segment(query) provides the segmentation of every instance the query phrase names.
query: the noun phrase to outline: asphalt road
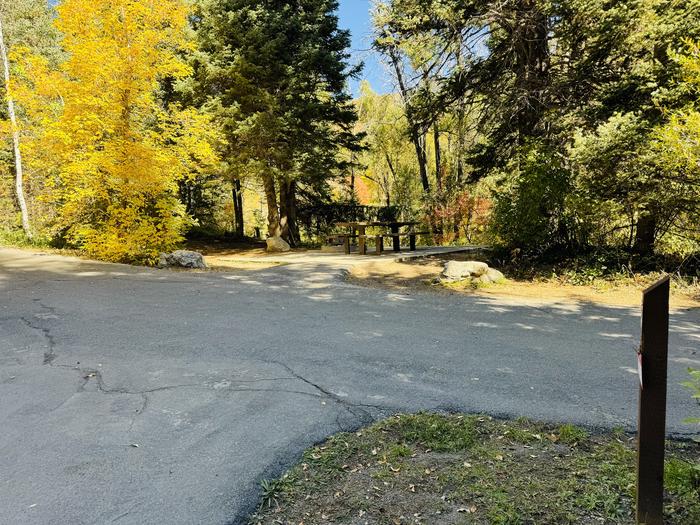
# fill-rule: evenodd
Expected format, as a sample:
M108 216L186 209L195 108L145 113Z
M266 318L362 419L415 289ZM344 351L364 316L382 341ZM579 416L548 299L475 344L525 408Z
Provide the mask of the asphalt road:
M344 284L324 268L284 268L235 274L174 272L95 263L0 249L0 524L242 524L258 502L260 480L278 475L297 460L304 449L333 433L358 427L396 411L455 410L571 422L598 427L634 427L637 393L635 348L639 332L639 311L582 304L523 305L477 297L400 294ZM698 408L678 383L685 379L687 366L700 366L700 310L673 313L670 358L669 431L681 435L693 429L681 421Z

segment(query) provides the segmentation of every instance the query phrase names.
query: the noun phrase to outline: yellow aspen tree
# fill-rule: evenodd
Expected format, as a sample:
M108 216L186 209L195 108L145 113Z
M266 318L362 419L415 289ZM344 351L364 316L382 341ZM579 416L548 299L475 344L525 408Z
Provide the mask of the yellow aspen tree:
M63 36L63 47L68 57L60 66L60 80L51 79L55 102L60 108L57 117L45 122L41 143L43 154L54 169L45 168L50 178L52 199L57 205L57 226L64 231L68 241L82 248L91 256L112 261L153 263L161 251L171 250L179 243L190 220L177 197L177 181L216 165L216 154L212 144L213 134L206 118L195 110L163 105L157 96L164 79L173 82L191 73L181 57L193 46L186 36L188 8L183 0L65 0L59 4L56 26ZM45 83L39 68L33 68L37 73L31 83L38 87Z

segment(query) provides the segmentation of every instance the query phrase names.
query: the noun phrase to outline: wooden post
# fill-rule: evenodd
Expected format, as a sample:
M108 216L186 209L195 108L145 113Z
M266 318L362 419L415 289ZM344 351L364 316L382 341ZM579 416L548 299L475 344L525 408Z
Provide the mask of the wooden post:
M350 235L346 235L343 237L344 251L347 256L351 253L350 242Z
M366 230L365 226L358 226L358 251L360 255L367 255L366 238Z
M381 255L383 251L383 235L380 234L375 236L376 249L375 253L377 254L375 255Z
M392 223L390 227L391 228L391 232L393 236L392 241L393 239L393 251L396 252L400 252L401 248L400 244L399 229L399 225L394 223Z
M409 235L409 239L410 247L409 246L410 251L416 251L416 235L414 231L411 231Z
M638 467L637 490L637 524L654 525L663 525L663 497L667 377L670 277L667 276L648 288L644 292L642 318L642 334L639 359L640 373L640 395L638 425Z

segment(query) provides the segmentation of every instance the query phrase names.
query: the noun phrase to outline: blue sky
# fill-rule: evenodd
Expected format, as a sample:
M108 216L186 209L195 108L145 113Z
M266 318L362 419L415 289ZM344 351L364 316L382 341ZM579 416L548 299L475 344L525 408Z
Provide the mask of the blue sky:
M385 73L384 67L378 60L376 54L371 51L371 21L370 16L371 0L340 0L339 17L339 26L343 29L350 29L352 37L352 46L353 62L364 61L365 65L361 78L369 80L374 90L382 93L391 91L392 87ZM358 94L359 81L353 81L350 86L353 96Z

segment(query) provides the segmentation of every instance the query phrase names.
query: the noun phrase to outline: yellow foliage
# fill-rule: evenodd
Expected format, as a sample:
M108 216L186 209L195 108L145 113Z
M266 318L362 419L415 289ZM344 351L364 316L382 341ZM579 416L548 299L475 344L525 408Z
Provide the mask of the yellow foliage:
M58 71L51 71L46 61L20 50L17 55L20 73L14 94L34 124L34 131L27 130L23 148L48 179L52 201L58 205L57 227L65 231L68 239L91 255L106 260L152 263L161 251L172 250L182 239L182 235L190 220L176 197L178 181L212 169L218 161L213 143L217 138L206 116L194 110L159 104L157 93L163 79L174 81L190 73L180 56L193 46L186 36L187 6L183 0L66 0L59 4L56 24L63 36L63 46L69 56Z
M700 85L700 42L695 42L689 39L685 40L686 52L682 54L675 54L674 56L683 68L686 75L686 81L692 84Z

